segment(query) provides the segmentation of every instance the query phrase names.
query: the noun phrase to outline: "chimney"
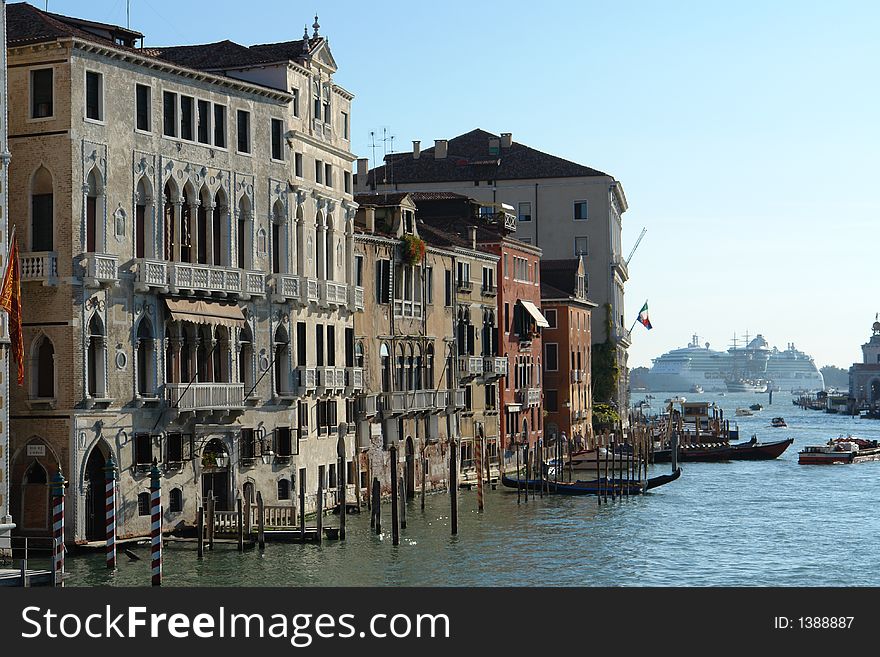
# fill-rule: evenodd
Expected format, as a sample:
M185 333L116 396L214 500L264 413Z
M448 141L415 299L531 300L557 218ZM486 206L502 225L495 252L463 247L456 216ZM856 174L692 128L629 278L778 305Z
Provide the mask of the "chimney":
M512 144L512 133L501 133L501 138L500 140L502 148L510 148Z
M365 209L365 226L367 233L372 234L375 232L375 207L371 206L367 206Z
M469 234L471 243L473 250L477 250L477 226L469 226Z
M357 163L354 188L356 193L357 192L367 191L368 162L368 158L358 158Z
M435 159L445 159L447 156L447 148L448 142L444 139L436 139L435 142L435 148L434 155Z
M413 149L412 153L413 159L420 159L420 140L413 140Z

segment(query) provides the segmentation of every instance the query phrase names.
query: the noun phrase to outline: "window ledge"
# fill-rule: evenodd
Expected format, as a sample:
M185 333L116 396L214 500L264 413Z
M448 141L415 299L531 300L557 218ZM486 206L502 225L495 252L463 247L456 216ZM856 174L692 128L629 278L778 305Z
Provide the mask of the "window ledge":
M51 410L57 407L57 398L32 398L27 400L27 404L30 410Z

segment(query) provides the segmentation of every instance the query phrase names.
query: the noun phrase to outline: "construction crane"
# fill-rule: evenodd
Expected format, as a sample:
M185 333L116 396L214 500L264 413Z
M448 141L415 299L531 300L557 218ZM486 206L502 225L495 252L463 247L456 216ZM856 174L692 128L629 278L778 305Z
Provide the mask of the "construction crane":
M624 262L628 268L629 263L640 243L647 231L647 230L644 226L632 249L629 255Z

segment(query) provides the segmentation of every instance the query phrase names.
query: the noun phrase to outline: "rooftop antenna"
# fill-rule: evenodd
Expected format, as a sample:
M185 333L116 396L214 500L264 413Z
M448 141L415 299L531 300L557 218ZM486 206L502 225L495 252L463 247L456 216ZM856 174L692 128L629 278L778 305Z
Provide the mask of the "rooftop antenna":
M127 25L127 29L130 29L130 0L126 0L126 11Z

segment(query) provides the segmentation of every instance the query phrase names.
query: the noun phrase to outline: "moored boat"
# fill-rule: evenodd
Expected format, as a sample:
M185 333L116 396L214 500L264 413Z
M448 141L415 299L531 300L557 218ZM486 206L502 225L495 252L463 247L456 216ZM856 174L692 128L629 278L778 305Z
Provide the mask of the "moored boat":
M867 461L880 460L880 443L875 440L866 440L850 436L830 440L824 445L805 446L798 454L798 464L834 464L839 463L846 464Z
M779 457L793 442L793 438L764 443L758 442L755 436L747 443L700 443L688 445L680 445L678 461L707 462L738 460L771 460ZM669 449L654 451L654 463L669 462L671 458L671 453Z
M543 490L552 494L571 495L598 495L602 494L629 495L641 494L676 480L681 476L681 468L677 468L674 472L642 480L627 478L602 478L586 481L580 480L572 482L556 482L549 480L512 478L506 475L502 475L502 485L509 488L537 491Z
M749 416L753 415L752 411L748 409L744 408L737 408L735 411L735 415L738 416Z
M776 428L783 427L788 427L783 417L775 417L771 419L771 426Z
M749 409L753 411L759 411L763 410L763 406L759 403L756 403L749 406Z

